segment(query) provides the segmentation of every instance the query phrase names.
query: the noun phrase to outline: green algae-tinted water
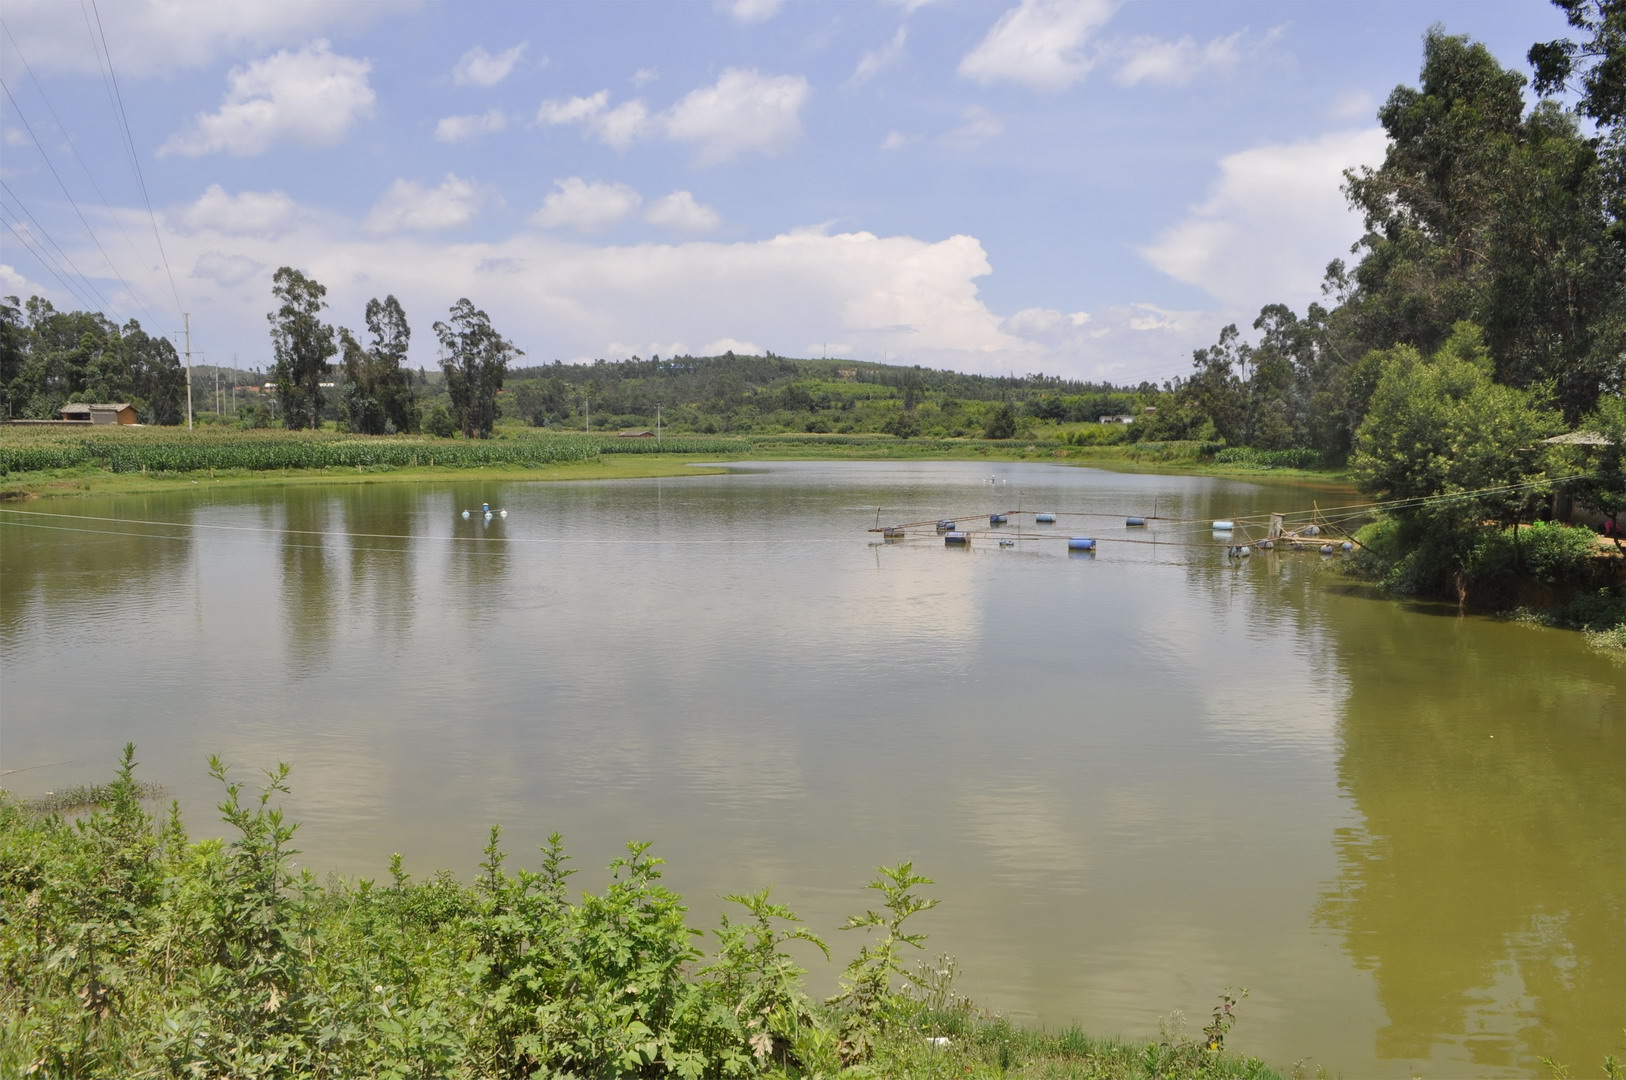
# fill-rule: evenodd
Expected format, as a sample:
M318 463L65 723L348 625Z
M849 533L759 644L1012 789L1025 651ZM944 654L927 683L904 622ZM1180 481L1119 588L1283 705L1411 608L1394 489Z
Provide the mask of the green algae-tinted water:
M502 822L516 861L557 828L581 867L603 866L627 839L652 839L700 926L712 925L724 894L771 885L846 957L858 946L834 927L870 902L861 887L874 865L907 859L936 880L942 906L919 917L931 950L958 956L966 993L1023 1021L1150 1037L1178 1010L1194 1032L1226 986L1250 988L1232 1044L1286 1068L1302 1058L1343 1076L1525 1076L1547 1056L1592 1074L1626 1037L1626 667L1571 636L1373 598L1313 552L1228 560L1206 528L1124 529L1124 513L1207 521L1351 500L1302 486L1032 466L932 463L773 464L725 476L588 484L266 489L15 504L0 510L0 760L8 782L20 795L108 777L122 743L136 741L143 772L183 801L195 836L215 829L205 758L217 752L243 774L290 761L302 860L319 870L381 877L394 850L416 871L472 870L490 823ZM881 545L870 526L1019 509L1062 513L1050 539L949 550L934 536ZM1098 535L1096 557L1068 556L1062 536ZM819 987L835 973L810 953ZM482 500L510 514L482 521Z

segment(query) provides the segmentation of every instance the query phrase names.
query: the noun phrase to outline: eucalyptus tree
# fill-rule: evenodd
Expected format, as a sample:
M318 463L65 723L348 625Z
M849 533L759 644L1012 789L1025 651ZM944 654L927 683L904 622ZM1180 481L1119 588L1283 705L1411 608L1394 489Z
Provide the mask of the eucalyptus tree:
M1382 166L1347 171L1345 193L1367 224L1349 301L1361 337L1373 348L1410 344L1426 354L1440 347L1460 319L1482 325L1498 381L1521 387L1552 386L1547 392L1572 424L1626 376L1626 323L1622 311L1626 253L1610 232L1604 173L1595 144L1581 135L1574 117L1549 101L1525 113L1524 76L1502 68L1484 46L1434 29L1427 34L1419 87L1398 86L1378 114L1391 143Z
M508 362L524 354L492 328L488 315L475 307L467 298L461 298L451 307L449 322L434 322L433 327L442 348L440 363L445 375L454 417L466 437L488 438L492 432L497 414L496 395L502 388Z
M365 347L345 328L339 331L345 376L343 411L350 430L365 434L388 434L415 431L418 424L417 407L409 371L404 367L411 333L403 310L394 295L383 300L373 299L366 305L365 318L372 343Z
M318 427L321 402L321 383L328 373L330 361L337 351L334 326L321 322L327 288L299 271L285 265L277 270L273 279L272 296L281 306L266 315L271 326L274 361L272 370L286 425L290 429Z
M410 327L401 305L393 295L388 295L381 301L375 298L367 304L364 315L371 341L368 351L374 396L382 408L385 431L412 432L418 428L418 409L410 372L406 366L411 335Z

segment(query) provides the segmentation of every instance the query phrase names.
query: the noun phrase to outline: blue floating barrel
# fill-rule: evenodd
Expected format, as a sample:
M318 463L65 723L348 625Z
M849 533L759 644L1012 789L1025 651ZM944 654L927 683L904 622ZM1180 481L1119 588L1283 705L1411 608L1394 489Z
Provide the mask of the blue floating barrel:
M1319 550L1322 555L1330 555L1334 553L1334 547L1330 544L1322 544Z
M1263 550L1270 550L1274 548L1275 544L1274 540L1267 539L1258 543L1257 547Z
M989 519L990 525L999 525L1007 523L1009 517L1004 514L990 514Z
M1234 527L1234 522L1230 520L1214 520L1212 523L1212 529L1216 531L1231 531Z
M968 546L969 542L969 537L967 533L960 531L951 531L946 533L944 537L946 546Z
M1342 551L1347 553L1353 551L1355 545L1350 541L1345 541L1340 546Z
M1319 536L1321 532L1320 527L1314 524L1306 525L1302 530L1302 535L1312 537Z
M1252 547L1245 545L1241 545L1238 551L1239 557L1251 557L1253 551Z
M938 521L936 527L939 532L947 532L956 529L956 522L949 519L943 519Z
M1125 522L1126 527L1146 527L1146 520L1142 517L1126 517Z
M1070 537L1068 541L1068 546L1069 550L1080 551L1091 551L1095 550L1097 542L1095 538L1079 537Z
M1056 520L1056 515L1053 513L1037 513L1034 519L1038 523L1054 523Z

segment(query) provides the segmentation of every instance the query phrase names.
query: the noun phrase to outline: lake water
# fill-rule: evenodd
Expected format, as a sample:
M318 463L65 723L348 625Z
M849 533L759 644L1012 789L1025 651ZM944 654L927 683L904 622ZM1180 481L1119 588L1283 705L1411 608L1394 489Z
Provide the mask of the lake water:
M236 763L239 778L290 761L302 861L320 871L383 877L392 850L415 872L472 871L490 823L503 823L513 866L556 828L584 872L605 865L628 839L652 840L699 927L713 926L722 894L769 886L833 944L837 963L806 957L822 989L859 943L834 928L871 902L863 887L875 865L912 859L943 904L917 918L930 950L959 957L964 992L1025 1022L1155 1038L1160 1019L1180 1010L1195 1033L1223 988L1250 988L1232 1044L1287 1068L1300 1058L1350 1076L1529 1076L1548 1055L1591 1075L1626 1036L1626 667L1572 636L1372 598L1312 551L1227 560L1205 526L1125 530L1125 513L1204 521L1352 502L1349 494L1287 483L1138 475L1035 464L777 463L721 475L645 481L300 487L21 503L0 507L0 766L19 795L110 777L122 744L134 740L144 775L181 800L194 836L215 831L208 754ZM934 534L883 544L871 526L952 516L985 531L988 512L1016 509L1099 515L1021 531L1099 536L1099 555L1080 558L1052 537L950 550ZM481 521L484 499L509 516Z

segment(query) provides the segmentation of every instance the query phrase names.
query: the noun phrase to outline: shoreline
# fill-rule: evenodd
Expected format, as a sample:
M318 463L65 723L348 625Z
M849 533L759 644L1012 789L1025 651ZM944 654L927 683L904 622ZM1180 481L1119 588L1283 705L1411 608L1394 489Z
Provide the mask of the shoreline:
M1237 479L1278 479L1351 490L1347 470L1262 469L1189 462L1147 462L1130 460L1122 456L1069 453L1064 457L1045 457L1014 447L1008 456L969 451L963 454L889 452L891 447L862 448L869 452L853 453L850 446L818 453L800 445L792 453L754 452L736 457L712 454L602 454L591 460L535 467L505 466L454 467L426 466L396 468L346 467L265 470L225 469L167 472L115 473L98 467L16 473L0 481L0 502L177 491L193 487L300 486L327 484L443 483L449 481L567 482L590 480L642 479L724 474L729 466L761 461L850 461L931 460L977 462L1006 461L1105 469L1112 472L1210 476Z

